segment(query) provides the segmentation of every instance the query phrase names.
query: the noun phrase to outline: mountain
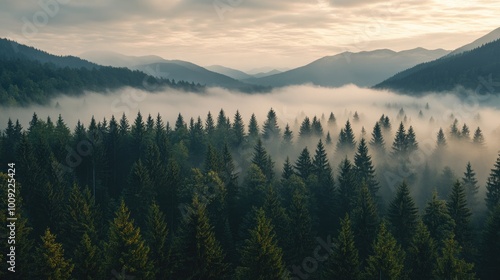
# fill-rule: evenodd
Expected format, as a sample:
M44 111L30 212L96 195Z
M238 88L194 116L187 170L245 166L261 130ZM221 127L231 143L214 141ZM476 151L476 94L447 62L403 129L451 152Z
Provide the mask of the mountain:
M473 50L441 58L431 62L421 64L400 73L375 86L374 88L381 89L389 89L404 93L417 94L422 94L426 92L438 92L454 90L459 86L468 89L480 89L495 93L495 89L498 88L497 82L500 77L500 40L496 40Z
M29 46L23 45L11 40L0 38L0 59L19 59L24 60L37 61L41 63L50 63L58 67L62 68L67 67L76 69L81 68L91 69L94 68L99 68L99 65L90 62L77 57L71 56L56 56Z
M74 57L56 56L40 50L11 41L3 39L0 42L0 106L24 106L32 104L46 104L54 97L58 95L79 95L87 91L105 92L125 87L131 87L151 91L159 90L165 87L170 87L183 90L202 91L203 87L181 81L176 83L166 79L160 79L147 75L140 71L135 71L125 68L102 66Z
M282 71L275 69L273 69L273 70L265 72L261 72L254 74L253 73L253 77L257 78L261 78L273 75L282 73Z
M472 50L482 46L483 45L494 41L500 39L500 28L497 28L484 36L476 40L469 44L463 46L453 51L449 54L448 55L450 56Z
M345 52L337 55L324 57L304 66L281 73L247 81L258 84L269 86L283 86L296 85L310 83L316 85L330 87L339 87L348 84L353 84L363 87L371 86L398 72L422 62L433 60L449 53L444 49L428 50L421 48L398 52L387 49L361 52L357 53Z
M253 78L253 76L246 73L242 71L226 67L219 65L212 65L205 68L207 69L214 72L233 78L233 79L242 80Z
M189 62L180 60L167 60L157 56L128 56L112 52L88 52L81 55L92 61L102 64L117 67L126 67L133 70L138 70L155 77L159 77L177 81L181 80L186 82L209 86L221 87L229 89L241 90L245 92L264 91L267 89L257 85L247 84L229 76L215 72Z

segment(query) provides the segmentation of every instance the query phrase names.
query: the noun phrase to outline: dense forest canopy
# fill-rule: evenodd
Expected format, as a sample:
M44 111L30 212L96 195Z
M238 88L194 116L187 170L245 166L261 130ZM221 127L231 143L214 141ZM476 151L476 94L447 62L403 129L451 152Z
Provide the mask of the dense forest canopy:
M381 114L376 120L366 119L362 111L299 116L296 123L283 124L273 108L259 122L255 113L249 117L222 109L201 117L185 118L181 112L173 119L163 119L161 115L124 115L78 122L75 127L69 127L61 115L57 119L45 118L34 113L27 127L15 120L9 120L0 138L0 165L7 174L7 163L15 162L17 188L18 246L18 277L51 279L102 279L133 276L139 279L380 279L496 279L499 272L500 238L500 158L497 139L488 139L476 120L467 124L450 116L445 125L423 116L406 115L404 108L396 114ZM420 136L429 134L418 123L424 123L433 136L431 140ZM1 269L2 279L13 277ZM5 217L7 206L2 205L0 215ZM2 181L6 181L9 175L1 174ZM3 196L8 191L2 183Z

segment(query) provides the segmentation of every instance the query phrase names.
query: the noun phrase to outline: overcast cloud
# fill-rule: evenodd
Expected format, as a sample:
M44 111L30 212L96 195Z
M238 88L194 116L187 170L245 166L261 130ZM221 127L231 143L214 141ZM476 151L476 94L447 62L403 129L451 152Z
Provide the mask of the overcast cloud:
M13 39L53 53L77 55L90 50L109 50L131 55L157 54L167 59L188 60L201 65L220 64L245 70L264 66L293 67L302 65L323 56L336 54L343 51L357 51L387 48L397 50L410 49L416 47L454 49L475 39L498 27L498 15L500 11L500 2L481 0L404 0L400 1L364 0L203 0L89 0L83 1L67 0L0 1L0 36Z

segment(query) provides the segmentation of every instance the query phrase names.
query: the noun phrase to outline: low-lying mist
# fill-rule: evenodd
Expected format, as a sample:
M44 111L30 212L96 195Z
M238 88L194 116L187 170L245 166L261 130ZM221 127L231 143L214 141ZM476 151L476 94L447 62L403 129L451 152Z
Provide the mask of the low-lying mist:
M300 125L306 116L312 119L315 115L321 122L325 136L329 131L334 144L326 148L336 177L337 167L342 158L336 155L335 146L341 128L350 120L357 142L362 137L364 127L366 140L370 141L374 124L384 115L390 118L392 129L385 139L387 151L391 152L391 146L400 122L404 123L405 128L413 127L424 159L418 159L416 170L421 170L428 163L438 175L448 165L459 179L461 177L469 160L478 176L481 192L484 193L484 184L500 149L500 97L492 95L478 96L471 93L467 99L462 99L453 94L430 94L423 97L412 97L385 91L377 91L356 87L351 85L336 89L322 88L310 86L297 86L278 89L266 94L245 94L217 88L208 89L206 93L190 93L172 90L152 94L130 88L107 94L88 93L81 97L60 97L54 100L50 106L35 106L27 108L3 108L0 117L0 125L4 130L8 119L19 120L24 128L27 128L34 112L42 119L49 117L56 122L59 113L72 130L79 119L87 127L93 115L97 120L110 119L113 114L118 119L125 113L131 124L139 110L145 118L150 113L154 118L159 113L165 122L169 122L172 127L180 112L188 124L191 117L195 119L199 116L204 120L210 110L215 120L221 108L232 121L236 110L240 112L247 126L252 113L255 114L261 128L271 107L275 110L282 133L287 123L294 132L294 142L298 138ZM456 118L459 130L465 124L469 127L471 139L479 126L486 141L483 149L472 149L470 145L450 141L450 129ZM437 135L440 128L444 131L448 144L448 153L440 163L432 163ZM276 170L280 170L286 156L269 148L276 163ZM317 139L308 143L300 143L307 146L313 155L317 143ZM295 161L302 147L296 147L294 153L289 155L291 161ZM336 119L336 126L329 126L327 122L332 112ZM384 180L384 176L379 174L380 180ZM378 160L374 158L376 168ZM357 112L358 118L353 117Z

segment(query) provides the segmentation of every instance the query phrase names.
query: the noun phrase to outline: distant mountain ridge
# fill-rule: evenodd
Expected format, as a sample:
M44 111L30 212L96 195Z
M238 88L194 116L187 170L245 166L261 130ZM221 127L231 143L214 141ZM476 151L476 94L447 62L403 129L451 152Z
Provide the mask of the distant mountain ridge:
M425 61L430 61L443 56L450 52L442 49L432 50L428 50L421 48L415 49L398 52L386 49L371 51L366 51L357 53L345 52L337 55L324 57L310 63L310 64L277 74L255 79L246 80L256 84L278 87L305 84L309 83L320 86L331 87L339 87L348 84L354 84L361 87L366 87L371 86L403 70Z
M500 27L499 27L478 39L451 52L451 53L447 55L450 56L458 54L478 48L485 44L492 42L496 40L500 39Z

